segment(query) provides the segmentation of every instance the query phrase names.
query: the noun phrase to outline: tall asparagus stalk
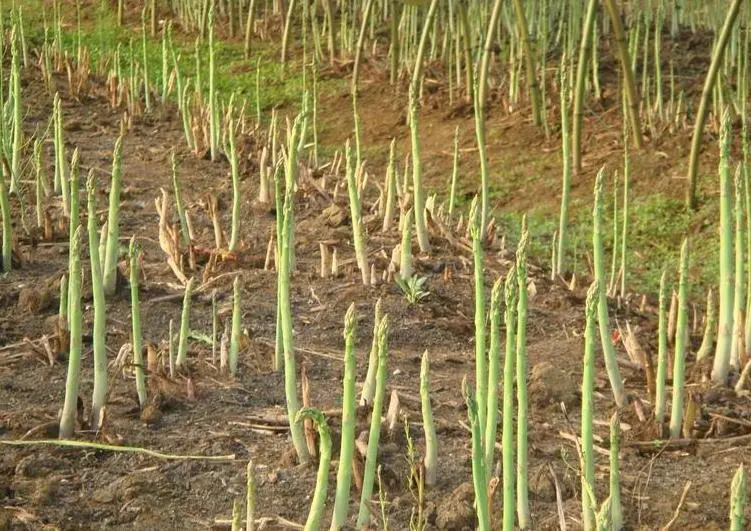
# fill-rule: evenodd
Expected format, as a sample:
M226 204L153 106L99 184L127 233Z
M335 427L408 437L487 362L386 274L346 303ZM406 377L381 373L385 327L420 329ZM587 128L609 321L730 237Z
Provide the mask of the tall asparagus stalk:
M696 192L698 172L698 163L704 127L709 109L710 101L713 93L718 72L722 66L725 49L732 34L732 30L744 0L732 0L721 30L714 48L710 65L703 88L699 107L697 111L692 140L687 179L689 182L687 200L689 208L694 209L697 203Z
M371 415L371 419L363 478L360 505L356 526L358 530L366 527L370 520L370 502L372 494L377 462L378 447L380 435L381 415L385 393L387 374L386 363L388 351L388 341L389 321L388 316L384 316L380 322L377 335L378 339L378 367L376 379L376 388Z
M527 386L527 352L526 339L527 317L527 251L529 240L529 234L526 228L526 216L522 223L522 236L516 255L516 266L518 289L518 302L516 348L517 415L517 472L516 487L518 524L520 529L529 529L531 524L528 496L528 441L527 437L528 421Z
M705 317L705 327L702 342L699 349L696 354L697 361L701 360L710 354L714 345L714 333L716 324L716 314L712 289L710 288L707 295L707 303Z
M462 390L467 406L468 416L472 437L472 467L473 483L475 495L475 509L477 513L478 524L477 529L481 531L489 531L490 527L490 516L489 505L487 495L487 474L483 452L483 443L479 427L478 405L473 396L465 377L462 383Z
M102 270L103 278L104 292L106 296L110 296L114 294L116 290L117 274L117 266L119 250L119 224L120 202L121 180L121 164L123 137L121 134L116 140L113 153L112 174L110 187L106 247L103 271Z
M420 376L420 388L421 406L425 439L425 456L424 460L425 474L425 486L434 486L437 478L438 461L438 452L436 431L430 399L429 366L429 357L427 349L423 354L422 358Z
M631 125L632 137L637 147L643 147L643 138L639 113L639 96L634 79L634 75L631 65L631 60L625 35L619 12L616 5L615 0L604 0L605 6L608 12L622 68L624 89L625 90L628 103L629 119Z
M731 341L731 352L730 365L736 370L742 370L741 362L747 353L741 352L744 348L745 306L745 289L744 230L744 210L742 172L742 165L738 164L734 178L735 202L735 259L734 276L735 284L733 300L733 331Z
M622 220L621 253L621 259L620 272L621 276L620 289L620 294L621 298L625 298L626 292L627 262L627 249L629 200L630 178L631 171L630 166L630 159L627 140L628 139L624 138L624 170Z
M22 97L20 73L20 54L18 48L18 37L16 33L16 27L15 24L11 34L11 61L12 101L13 105L12 110L13 127L12 136L11 171L11 182L10 189L11 193L17 192L18 183L20 179L21 161L23 142L23 126Z
M731 356L733 321L733 270L732 209L731 182L729 162L731 137L731 128L729 110L723 112L720 134L720 162L719 166L720 180L720 261L719 310L718 335L711 377L716 384L726 385Z
M506 337L503 384L502 450L503 490L503 531L513 531L515 519L515 504L514 427L514 389L516 350L516 327L518 288L516 265L512 264L505 281L504 286Z
M483 246L480 210L476 195L470 211L470 216L474 271L474 279L475 311L474 317L475 333L475 392L478 409L479 429L483 442L484 438L487 410L488 377L487 360L485 351L486 339L485 325L486 311L484 277Z
M135 237L132 236L129 247L130 275L131 297L132 329L132 339L136 384L136 389L139 401L139 404L142 408L146 403L146 387L143 354L140 311L139 290L139 273L138 264L141 253L140 247L136 244ZM173 341L170 336L170 343Z
M356 411L355 391L356 365L355 343L356 339L356 321L355 306L353 302L345 313L344 326L345 352L342 405L342 421L340 455L337 476L335 504L330 528L332 531L342 529L346 523L352 473L352 463L355 439Z
M680 438L683 421L683 401L685 361L688 339L688 259L688 239L685 238L681 249L680 268L679 296L678 319L675 346L673 377L672 405L670 427L670 438Z
M570 126L569 122L570 102L570 89L567 58L565 53L561 57L560 78L559 84L560 91L561 142L562 166L562 190L558 237L557 261L554 265L554 275L562 275L565 261L565 254L567 243L568 213L571 182Z
M494 285L491 292L490 327L490 343L488 357L487 399L486 404L487 409L484 444L486 471L493 471L493 465L498 424L498 395L500 379L500 332L502 281L500 277Z
M325 506L328 484L329 466L331 458L331 450L332 442L328 426L324 414L318 410L311 408L305 408L298 411L294 419L294 424L301 425L304 418L312 418L318 430L319 436L319 465L316 480L316 486L307 520L303 531L318 531Z
M418 116L418 105L419 91L423 73L423 60L432 22L436 13L439 0L432 0L423 23L423 29L415 60L415 64L409 90L409 121L410 127L413 159L412 163L413 175L414 199L415 230L421 251L426 253L430 251L430 244L426 226L424 209L425 203L422 181L422 167L420 155Z
M233 293L232 314L229 359L229 371L231 376L236 376L238 363L241 338L241 319L240 292L239 277L236 277L233 283Z
M245 60L248 60L250 56L251 39L253 32L253 28L255 20L255 6L256 0L249 0L247 18L245 26L244 43L244 56Z
M53 125L55 152L55 167L54 188L55 192L61 192L62 196L63 210L66 215L70 215L69 194L68 180L66 174L66 162L64 152L63 129L60 93L56 93L53 102Z
M194 280L192 277L188 282L185 287L181 317L181 321L178 345L178 350L175 362L176 367L179 368L186 363L187 359L188 336L190 332L190 328L189 324L190 320L190 310Z
M146 22L147 12L145 5L141 12L141 17L142 29L141 33L142 55L143 64L142 65L143 78L144 100L145 109L148 113L151 109L151 99L149 77L149 73L147 51L147 26Z
M376 380L376 376L378 364L378 350L377 333L380 322L383 316L382 307L382 301L380 297L376 302L374 312L374 318L373 337L371 345L366 376L362 386L360 404L364 406L372 404L375 392Z
M174 150L171 155L172 181L176 207L180 224L180 232L182 245L187 249L190 245L191 241L187 220L183 198L177 172L177 165Z
M385 188L386 200L384 210L382 232L386 232L391 229L393 222L397 198L396 181L397 177L396 172L396 157L395 150L396 138L391 141L390 147L389 162L387 169Z
M0 212L2 215L2 271L6 273L10 272L12 268L12 249L13 245L12 234L12 219L10 207L8 186L6 182L7 168L7 164L3 164L0 173Z
M588 531L595 529L595 515L596 509L593 499L588 494L590 489L594 489L595 469L593 427L594 405L595 357L596 327L595 320L600 291L599 281L595 280L589 288L585 308L586 323L585 336L584 368L582 386L581 425L582 450L582 516L583 528Z
M741 140L743 144L743 156L742 169L744 188L746 219L746 249L751 257L751 159L751 149L749 145L748 119L744 111L744 118L742 121L742 129ZM751 315L751 267L746 267L746 297L745 316ZM751 353L751 318L747 317L745 321L744 337L745 353L748 357ZM749 61L747 57L745 67L746 72L745 76L747 86L749 76L748 72L749 68ZM751 38L747 33L745 41L747 45L751 44Z
M362 220L362 210L358 185L357 173L362 171L362 166L355 168L355 162L352 156L350 143L347 140L345 149L346 155L346 161L347 183L349 198L352 223L353 237L358 268L360 269L363 285L369 285L370 280L369 275L370 271L367 258L367 249L365 245L364 234L364 230Z
M745 470L742 463L737 470L732 480L731 487L730 531L742 531L744 528L744 519L745 507L747 503L747 482Z
M81 278L80 240L81 236L81 227L77 227L74 231L70 251L69 290L69 297L73 296L73 301L70 305L70 341L64 405L60 419L60 426L59 435L60 439L69 439L75 431L78 409L78 393L82 344Z
M68 317L68 283L67 276L63 274L60 281L59 300L58 321L57 325L60 330L69 330Z
M283 74L286 65L287 59L288 44L292 22L292 18L296 7L296 0L290 0L285 20L284 27L281 49L281 62L282 72ZM329 27L330 32L334 30Z
M210 139L210 155L212 161L217 161L219 157L219 141L221 125L219 122L219 106L217 93L215 85L216 81L215 45L214 28L214 0L212 0L208 12L208 35L209 57L209 123L210 129L209 133Z
M459 126L455 127L454 142L453 165L450 187L450 194L448 210L448 216L452 220L455 206L456 192L458 176L459 164Z
M404 279L411 277L413 273L412 256L412 229L413 207L410 207L407 211L402 214L404 219L401 225L402 231L400 247L400 268L399 275Z
M298 403L296 375L296 363L292 321L290 288L291 266L291 249L294 244L293 224L293 198L291 189L285 196L283 211L284 218L281 245L280 261L278 274L280 321L282 333L286 401L292 439L300 464L307 464L310 458L303 431L300 425L293 421L299 408Z
M230 154L232 185L232 224L229 251L233 252L237 250L239 236L241 215L240 214L241 195L240 188L240 177L238 155L236 150L235 127L234 119L230 119L228 135L229 135Z
M578 174L582 169L582 158L581 135L584 100L587 74L589 63L589 55L592 47L593 35L593 30L595 22L598 0L589 0L587 7L584 24L582 29L577 66L574 96L572 142L572 163L574 171Z
M483 240L489 219L489 171L485 143L485 113L487 82L487 77L492 50L494 46L494 36L502 5L502 0L494 0L493 7L488 22L480 68L479 77L475 93L475 125L481 172L481 218L480 223ZM482 411L482 406L478 402L478 412ZM473 87L468 87L468 90L473 90ZM481 425L482 430L485 427Z
M658 345L658 355L656 381L655 404L655 420L659 427L664 424L666 401L667 353L668 346L667 335L666 287L666 273L664 270L661 277L659 292Z
M72 249L75 232L80 223L80 211L79 204L80 200L79 193L79 163L80 157L78 148L76 148L73 153L70 166L70 180L68 184L70 195L69 194L70 204L69 235L69 249ZM69 284L69 306L74 303L71 296L70 291L73 287ZM69 316L73 313L69 310ZM72 253L69 258L72 259Z
M93 344L94 372L94 386L92 398L92 423L94 427L100 426L102 409L105 405L107 394L107 364L106 341L106 305L103 287L101 266L98 248L98 236L96 216L96 201L95 178L93 171L91 171L87 180L88 240L89 241L92 289L94 304Z
M281 267L282 245L284 238L285 225L284 220L284 214L281 187L281 164L277 164L274 174L276 225L276 263L277 273L279 274ZM282 283L277 281L277 306L276 323L275 346L275 354L273 362L273 369L277 372L281 370L284 364L283 347L283 336L281 322L281 308L282 300L281 295Z
M367 25L369 21L373 5L373 0L365 0L365 4L361 13L361 25L358 40L356 46L351 85L351 91L356 98L356 94L358 85L358 78L359 68L361 60L361 56L364 45L365 36L367 31Z
M516 15L517 32L521 41L527 73L527 81L529 93L533 111L533 116L535 124L539 126L543 124L544 103L541 96L540 89L537 79L537 69L535 57L535 52L529 35L529 31L526 18L525 7L521 0L514 0L513 2Z
M627 398L621 377L613 344L610 336L606 289L602 226L603 188L604 168L597 173L595 188L595 197L593 215L594 220L593 233L594 267L595 275L600 291L598 307L598 317L601 341L607 371L616 404L620 407L625 406Z

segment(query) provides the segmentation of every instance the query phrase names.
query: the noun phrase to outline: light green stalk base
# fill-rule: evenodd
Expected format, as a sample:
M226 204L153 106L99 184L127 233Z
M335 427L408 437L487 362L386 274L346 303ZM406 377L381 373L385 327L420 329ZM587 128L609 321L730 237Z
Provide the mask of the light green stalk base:
M70 250L69 291L69 297L72 297L73 302L70 306L70 340L68 366L66 381L65 399L61 416L59 435L60 439L67 439L73 436L76 427L81 354L82 350L82 316L80 296L81 292L81 269L80 250L81 228L77 227L72 239L73 244Z
M731 137L731 128L729 112L727 109L722 116L720 143L720 254L719 312L718 335L711 377L714 383L725 386L727 382L731 354L733 323L733 266L732 209L731 182L729 162Z
M610 468L609 473L610 493L609 497L610 503L610 508L611 529L614 531L620 531L623 527L623 520L620 491L620 474L619 461L620 439L620 419L617 411L611 416L610 427L610 445L609 460Z
M130 272L131 300L133 354L134 358L136 385L136 389L139 401L139 405L143 407L147 400L145 377L140 312L139 287L139 275L138 262L142 251L135 241L135 236L130 240L129 250Z
M702 342L699 349L696 354L697 361L704 359L710 354L714 345L714 333L717 322L713 293L712 289L710 288L707 295L707 304L705 318L705 328Z
M490 325L490 343L488 357L487 398L486 405L487 409L485 430L484 435L485 467L488 474L492 474L498 423L498 395L500 379L500 341L501 298L503 285L502 279L499 277L492 289L491 296Z
M734 475L731 485L730 531L742 531L744 528L744 519L745 507L747 503L747 483L745 470L743 464L741 464Z
M241 338L241 314L239 277L236 277L233 284L233 303L232 320L230 341L229 364L230 376L236 376Z
M589 289L585 309L586 322L585 335L584 369L582 384L581 428L582 448L582 519L584 531L591 531L595 529L595 502L590 495L590 490L594 488L595 472L594 444L593 435L594 400L596 325L595 321L600 289L599 283L595 280Z
M279 294L279 311L280 327L282 331L282 340L284 367L285 392L291 436L300 464L307 464L310 458L302 427L294 421L299 407L297 392L296 367L291 306L290 287L291 265L291 249L294 245L293 220L293 199L291 185L285 197L283 212L284 217L281 246L281 252L278 276Z
M363 285L369 285L369 275L370 271L367 258L367 249L365 245L360 197L357 180L357 173L361 171L361 167L355 168L355 161L352 156L350 143L347 141L345 149L346 157L346 174L352 224L353 239L358 267L360 269Z
M6 273L10 272L12 268L12 220L9 199L8 187L5 180L4 171L0 175L0 209L2 217L2 224L3 228L2 239L2 271Z
M598 315L601 343L607 371L617 407L624 407L627 401L627 397L617 362L617 358L610 335L606 290L602 227L603 189L604 168L597 173L595 188L595 204L593 214L594 221L593 234L594 265L595 275L600 291L598 307Z
M388 342L389 320L385 315L378 326L378 369L376 379L376 390L373 404L364 472L359 511L356 525L356 529L362 529L368 526L370 521L370 502L372 495L377 462L378 445L380 436L381 420L386 384L387 374L386 364L388 352Z
M474 284L475 306L474 322L475 330L475 391L477 403L480 435L484 444L485 438L484 433L486 427L488 380L487 360L485 350L486 339L485 326L486 309L485 296L483 254L483 245L480 206L476 195L470 210L470 231L472 239L472 244L474 271Z
M527 249L529 238L529 234L526 229L526 216L522 222L523 228L522 236L516 255L516 263L518 290L518 305L516 347L517 417L518 430L517 435L517 475L516 488L518 524L520 529L530 529L531 523L528 496L528 441L527 437L528 421L527 386L527 358L526 339L527 317Z
M187 352L188 338L190 331L189 325L190 317L190 309L194 280L192 277L188 282L185 288L181 318L181 323L179 337L178 350L175 365L178 369L185 364L187 360Z
M673 377L672 405L670 427L670 436L675 439L680 438L683 421L683 410L684 372L688 338L688 259L688 239L685 239L681 249L678 317L675 347Z
M89 175L87 182L88 235L90 254L91 277L94 308L93 341L94 375L94 383L91 414L93 427L98 430L101 420L101 412L106 403L108 383L106 343L106 303L103 289L101 265L98 250L98 239L96 215L96 200L95 179L93 169Z
M424 461L425 473L424 480L426 486L433 486L436 484L438 463L438 446L436 432L430 398L429 367L429 357L427 349L422 356L420 379L420 390L421 406L425 439L425 454Z
M311 418L316 425L319 435L319 465L316 480L316 486L311 504L310 510L304 528L305 531L318 531L325 507L328 485L329 466L331 458L331 452L332 442L328 426L324 414L318 410L311 408L304 408L297 413L294 420L295 424L301 425L301 421L305 418Z
M475 495L475 508L477 515L478 524L477 529L481 531L490 531L490 513L487 495L487 472L485 468L485 464L483 450L483 442L479 427L478 405L474 399L467 383L466 378L462 383L462 390L467 406L468 416L472 437L472 465L473 483Z
M503 531L514 531L515 515L515 468L514 464L515 452L514 429L514 390L516 351L516 326L518 295L518 284L516 267L513 263L505 280L504 287L506 338L503 385L502 451L503 475Z
M663 271L660 282L659 297L658 345L658 354L656 380L655 405L655 420L659 427L664 423L666 403L667 355L668 344L667 337L666 283L666 272Z
M356 415L356 394L355 390L356 370L356 355L355 351L356 333L356 321L355 306L353 302L345 313L344 327L345 350L342 407L342 421L340 455L337 475L336 492L333 514L330 528L332 531L342 529L346 523L349 500L352 471L352 463L355 439ZM380 305L380 298L377 307L378 309Z
M239 163L236 149L235 130L234 120L230 119L228 132L230 148L231 176L232 176L232 221L231 234L229 246L229 251L234 252L237 250L240 227L240 206L241 200Z

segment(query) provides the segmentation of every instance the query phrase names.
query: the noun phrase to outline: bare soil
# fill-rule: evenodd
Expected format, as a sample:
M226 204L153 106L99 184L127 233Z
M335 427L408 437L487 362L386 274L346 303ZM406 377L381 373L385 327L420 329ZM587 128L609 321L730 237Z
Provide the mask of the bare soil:
M257 517L269 518L266 529L286 528L277 517L304 524L315 483L315 467L296 466L287 431L282 375L272 370L276 312L276 272L263 270L267 243L275 223L275 212L256 202L259 132L243 142L241 250L224 258L208 276L204 259L194 273L203 289L192 301L191 329L211 333L211 291L216 288L223 321L229 317L233 277L240 276L244 327L249 331L236 380L220 375L208 344L190 341L190 369L172 379L161 373L149 374L150 390L160 397L146 415L138 409L132 371L112 369L106 423L99 433L82 424L76 439L147 448L175 455L234 456L222 462L159 459L139 454L42 446L0 446L0 529L195 529L227 527L234 499L244 499L246 461L253 460L257 481ZM425 493L428 528L473 529L470 444L460 380L474 375L474 306L471 258L466 251L433 233L434 252L416 259L417 274L428 278L429 297L411 307L393 282L363 288L354 264L349 222L335 223L322 212L331 206L349 212L344 189L333 199L332 182L343 183L343 176L327 176L328 194L318 192L324 171L303 172L296 200L296 271L292 287L298 366L306 366L313 405L327 411L335 443L326 519L332 506L339 438L344 312L355 302L358 318L358 382L364 377L373 328L373 307L379 296L391 320L388 391L398 391L418 453L424 448L417 386L420 356L427 348L431 359L431 398L438 428L440 466L437 485ZM707 530L728 528L730 479L737 466L751 457L747 438L733 439L751 432L748 398L718 392L701 383L705 367L696 367L688 385L699 411L692 433L696 440L672 446L637 444L655 439L656 427L639 420L633 405L623 412L623 448L620 456L622 499L627 529L658 529L674 518L684 486L692 482L672 529ZM534 530L558 529L555 481L568 528L579 529L581 509L577 451L570 434L578 433L585 283L573 290L533 265L528 334L530 403L530 499ZM171 187L170 152L176 150L183 191L195 228L197 249L213 250L213 230L205 206L207 193L219 196L224 229L228 231L231 192L228 163L210 161L187 152L174 108L135 118L124 143L121 233L124 246L133 234L144 249L141 307L144 337L164 358L170 319L179 320L183 296L159 246L155 197ZM19 242L20 265L0 280L0 431L2 441L56 438L56 419L63 400L67 365L65 355L48 360L39 338L54 338L60 277L67 271L67 232L58 230L52 242L25 236ZM121 111L110 108L100 81L95 80L91 95L76 101L67 94L65 79L59 76L67 147L79 147L83 169L93 168L99 179L101 217L105 217L112 149L119 131ZM546 143L530 123L502 115L492 120L489 151L509 164L509 174L537 167L556 173L559 163L555 143ZM421 125L426 173L432 186L445 186L455 124L470 132L472 112L448 113L445 95L429 95ZM390 529L407 529L415 501L409 488L404 430L399 426L394 434L385 433L379 454ZM376 65L368 65L361 100L365 145L388 142L395 132L404 140L403 119ZM107 345L112 359L130 338L130 297L126 283L108 302ZM655 357L655 306L625 301L611 307L611 319L641 327L637 335L648 354ZM27 133L46 126L52 105L35 69L24 77ZM608 448L607 421L614 409L602 359L597 358L597 447ZM381 234L377 218L368 219L368 248L380 273L398 239L396 232ZM627 389L650 417L651 405L643 372L629 364L622 343L617 342ZM520 186L504 199L520 209L553 198L541 172L539 178ZM650 171L668 174L681 163L654 150L638 160L637 186L651 187ZM486 254L486 289L510 267L514 252L495 243ZM343 267L339 278L320 279L318 241L333 240ZM350 135L351 120L323 112L322 134L328 144ZM587 166L593 172L605 152L617 157L616 141L591 133ZM87 419L92 385L91 342L85 335L81 394ZM608 457L598 454L597 499L605 499L608 479ZM322 108L349 108L341 93L324 96ZM85 334L90 334L92 317L90 290L85 290ZM369 429L366 410L358 423L358 433ZM670 153L680 152L689 140L682 138ZM494 498L494 518L500 516L498 491ZM360 497L353 486L351 515ZM53 219L61 219L57 203L50 208ZM51 173L52 145L44 153ZM603 117L602 132L617 122ZM374 156L373 168L381 168L384 159ZM691 341L698 344L700 330L695 330ZM589 181L578 193L590 194Z

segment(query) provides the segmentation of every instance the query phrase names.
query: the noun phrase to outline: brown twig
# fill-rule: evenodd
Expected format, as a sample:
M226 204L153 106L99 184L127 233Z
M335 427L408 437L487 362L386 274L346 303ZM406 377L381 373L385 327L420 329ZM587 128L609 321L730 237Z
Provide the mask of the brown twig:
M550 463L548 463L548 468L552 477L556 494L556 503L559 522L559 527L560 531L567 531L567 526L565 518L565 514L564 510L561 490L559 482L555 471Z
M643 450L647 450L651 449L660 450L666 449L671 450L683 449L698 446L709 445L723 443L735 443L751 441L751 434L722 438L688 439L684 438L682 439L664 440L658 439L651 441L633 441L626 443L627 447Z
M669 522L665 526L661 528L661 531L669 531L678 519L682 508L686 499L688 493L692 485L692 481L688 480L685 485L680 499L676 508L673 516Z
M127 453L137 453L161 459L170 460L222 461L223 462L236 461L235 454L214 456L188 455L167 454L157 451L139 447L123 446L72 440L41 439L39 440L0 440L0 444L11 446L28 446L47 445L65 447L70 447L89 450L97 450Z
M295 351L306 354L313 355L321 357L338 361L343 363L344 361L343 356L317 351L311 349L299 347L295 347ZM267 346L273 347L276 343L272 340L260 338L255 340L256 341Z
M577 452L579 452L581 442L581 438L575 435L561 430L559 432L559 436L564 439L569 441L575 443L577 447ZM604 456L608 456L610 455L608 450L599 446L595 445L593 447L596 452Z
M271 523L276 523L284 528L297 529L304 529L304 526L286 519L280 516L274 517L264 517L256 519L255 521L259 529L263 529L267 525ZM225 526L229 526L233 523L231 519L224 519L218 518L214 520L214 525ZM241 519L241 525L246 523L246 519Z
M747 427L751 427L751 421L746 421L741 419L729 417L718 413L708 412L709 416L716 419L723 420L727 422Z
M44 338L42 337L37 339L32 340L25 338L21 341L11 344L0 347L0 352L3 352L15 349L16 348L29 345L29 343L33 344L42 342Z

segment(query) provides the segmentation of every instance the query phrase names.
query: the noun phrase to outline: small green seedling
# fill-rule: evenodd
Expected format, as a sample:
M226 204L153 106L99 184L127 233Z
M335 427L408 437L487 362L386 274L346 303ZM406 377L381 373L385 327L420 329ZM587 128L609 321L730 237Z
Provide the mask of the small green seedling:
M419 303L431 293L425 290L427 279L427 277L420 277L416 275L412 275L412 276L405 278L397 276L396 281L410 305Z

